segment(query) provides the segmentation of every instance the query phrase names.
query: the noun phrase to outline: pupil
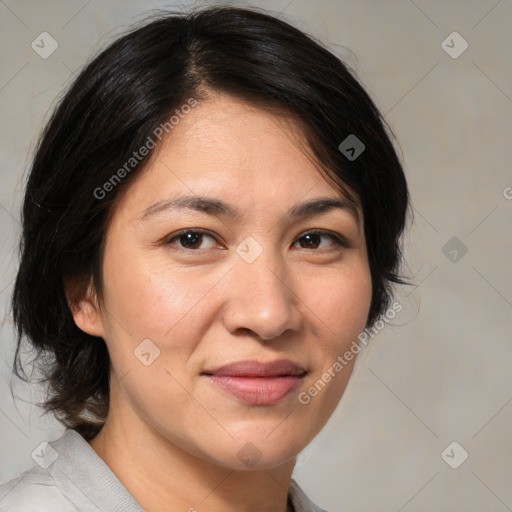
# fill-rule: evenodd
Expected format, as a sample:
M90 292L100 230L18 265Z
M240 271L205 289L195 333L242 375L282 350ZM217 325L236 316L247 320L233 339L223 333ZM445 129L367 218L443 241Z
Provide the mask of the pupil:
M314 237L318 236L319 235L312 234L308 234L304 236L304 238L306 241L306 243L308 246L315 245L314 240L313 242Z
M197 244L200 235L196 233L188 233L184 235L186 240L185 245L193 245Z

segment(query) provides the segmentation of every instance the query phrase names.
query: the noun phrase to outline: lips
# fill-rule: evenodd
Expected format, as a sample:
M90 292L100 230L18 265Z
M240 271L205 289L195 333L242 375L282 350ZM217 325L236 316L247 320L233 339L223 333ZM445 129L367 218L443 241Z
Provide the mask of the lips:
M219 389L250 405L272 405L278 403L293 391L298 385L307 372L303 367L288 360L280 360L266 363L255 361L241 361L222 366L216 369L204 371L202 374Z
M213 370L208 370L202 373L209 375L240 377L268 377L291 376L300 376L306 373L305 369L299 365L287 360L280 360L267 363L247 360L229 364Z

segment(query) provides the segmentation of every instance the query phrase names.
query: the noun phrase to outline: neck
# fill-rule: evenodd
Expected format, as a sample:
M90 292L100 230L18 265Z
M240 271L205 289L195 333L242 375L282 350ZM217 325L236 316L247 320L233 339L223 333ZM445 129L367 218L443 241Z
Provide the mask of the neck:
M135 427L126 428L126 424L107 420L99 435L88 443L107 465L144 510L148 512L155 512L163 510L181 510L191 512L255 512L263 510L267 512L288 512L288 492L295 459L290 460L278 467L265 470L241 470L224 467L210 460L190 453L186 448L164 437L145 423L140 423Z

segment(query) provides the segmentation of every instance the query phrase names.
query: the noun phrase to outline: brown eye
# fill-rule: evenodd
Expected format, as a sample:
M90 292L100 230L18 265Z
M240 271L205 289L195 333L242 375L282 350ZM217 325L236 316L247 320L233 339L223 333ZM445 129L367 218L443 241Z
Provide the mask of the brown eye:
M213 236L202 230L184 230L174 235L165 242L170 245L176 245L181 248L194 250L201 249L206 249L210 247L200 247L205 237L214 240ZM176 244L175 241L180 242Z
M334 243L334 247L342 247L349 248L348 243L338 236L326 231L314 231L303 234L298 240L301 244L301 248L306 249L318 249L321 242L322 237L330 238Z

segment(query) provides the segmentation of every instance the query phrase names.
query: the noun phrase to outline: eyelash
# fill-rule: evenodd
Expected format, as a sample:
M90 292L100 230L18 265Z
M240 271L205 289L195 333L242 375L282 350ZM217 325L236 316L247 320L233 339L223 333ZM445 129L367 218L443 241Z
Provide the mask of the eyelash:
M312 231L307 231L297 238L297 241L307 235L316 235L327 236L331 238L336 246L348 249L351 248L350 244L342 237L326 230L310 230ZM165 245L171 245L174 240L178 239L187 234L191 233L195 234L206 235L214 239L216 237L208 231L199 228L197 229L186 229L172 235L172 237L166 239ZM198 252L207 249L191 249L186 247L178 246L176 248L186 251L191 251ZM323 249L315 249L301 248L301 250L307 250L320 251Z

